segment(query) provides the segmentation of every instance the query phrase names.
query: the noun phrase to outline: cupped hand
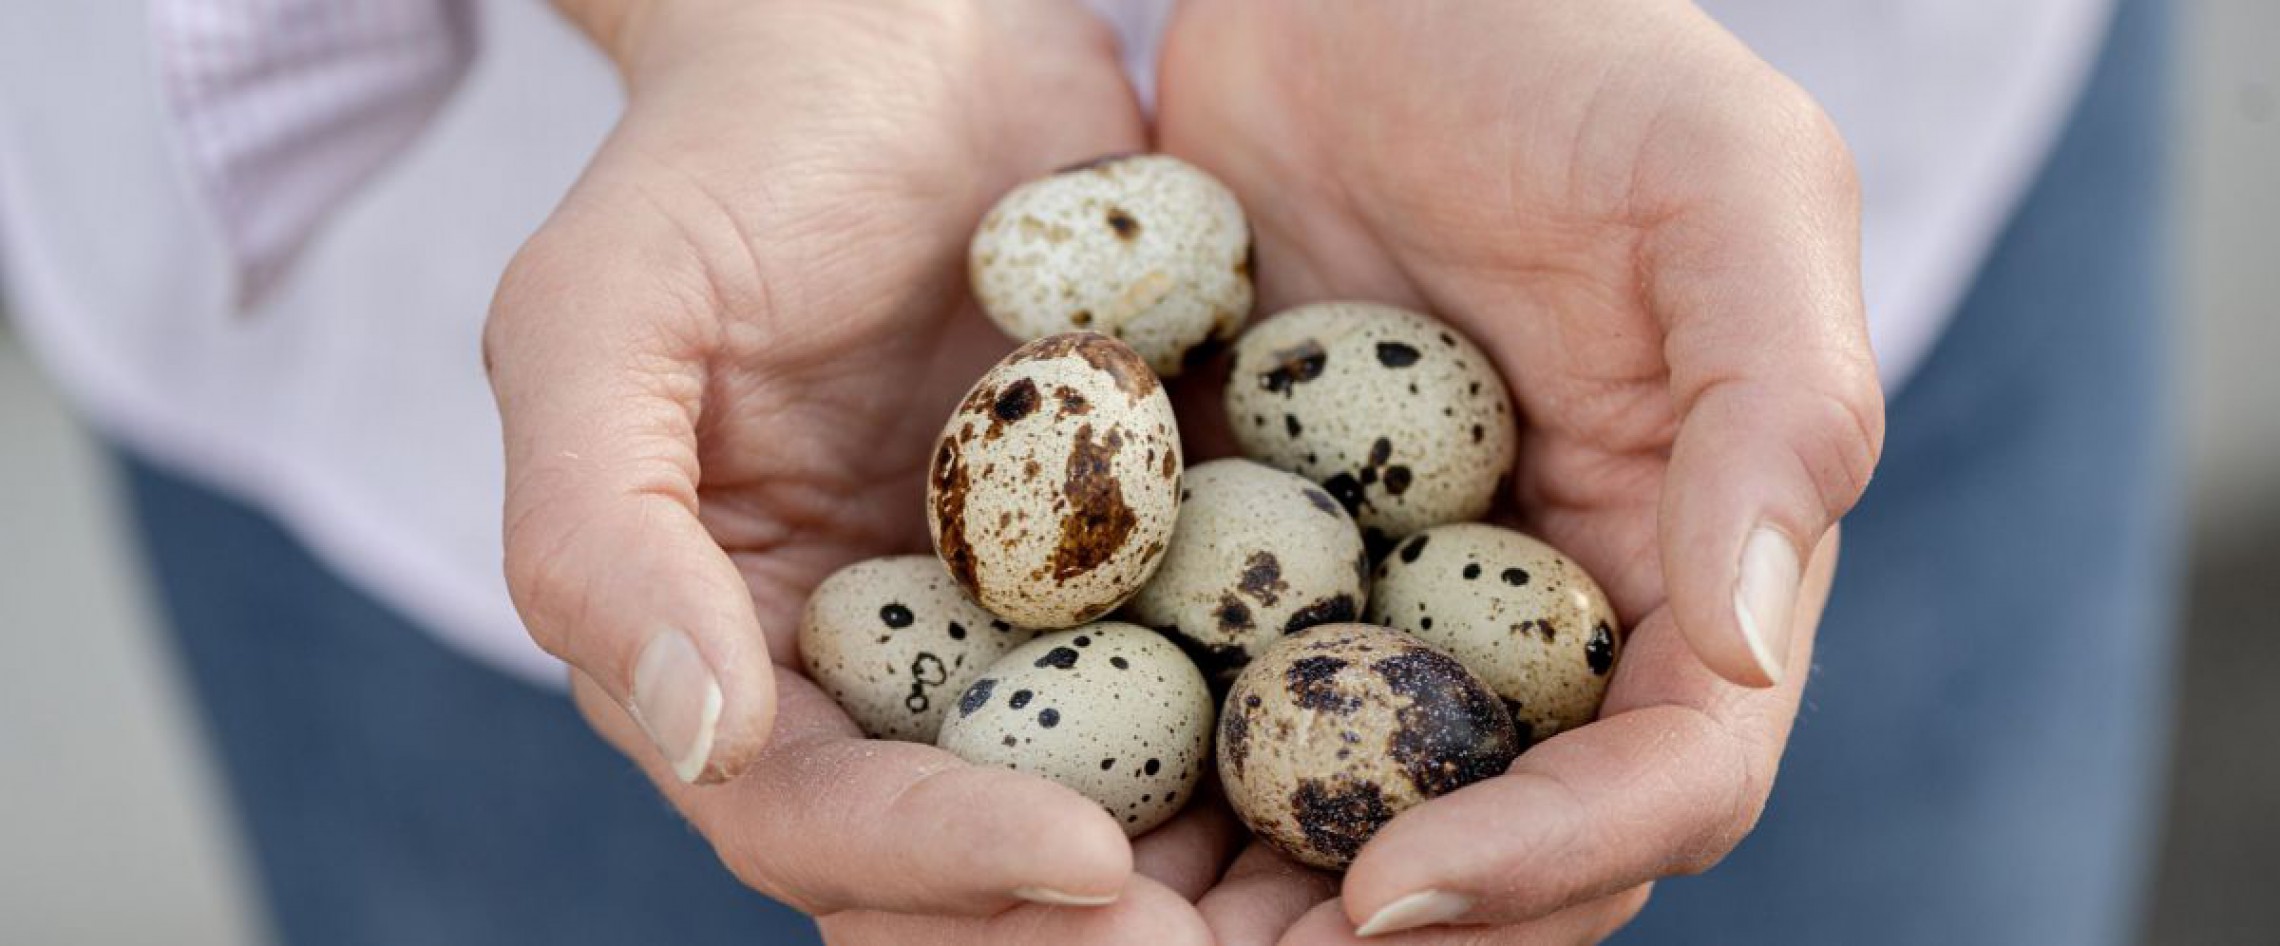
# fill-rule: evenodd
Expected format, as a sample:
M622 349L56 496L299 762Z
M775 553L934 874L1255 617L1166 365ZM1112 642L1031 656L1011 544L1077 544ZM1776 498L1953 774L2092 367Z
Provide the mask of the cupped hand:
M1218 174L1246 203L1257 239L1262 311L1328 297L1392 301L1436 313L1468 330L1496 359L1526 417L1514 504L1521 523L1574 555L1601 579L1631 631L1599 720L1533 747L1505 774L1403 813L1366 846L1341 883L1250 850L1201 905L1224 943L1346 943L1360 924L1372 933L1432 926L1399 942L1594 942L1636 913L1654 879L1707 868L1740 841L1764 806L1794 714L1835 559L1835 523L1864 489L1881 445L1883 408L1858 293L1857 191L1845 146L1810 99L1685 1L1330 3L1295 0L1187 0L1173 23L1161 72L1160 146Z
M1231 834L1224 813L1203 809L1135 849L1099 805L1037 777L967 765L930 746L870 741L797 670L794 635L805 594L834 568L863 557L925 548L921 480L934 435L965 387L1011 344L977 315L964 292L964 245L995 196L1058 165L1144 146L1143 125L1107 32L1082 9L1062 0L773 0L563 0L564 9L617 59L630 95L623 118L573 190L517 257L498 290L484 345L507 441L506 565L511 593L536 642L571 665L579 704L606 738L633 757L748 885L820 917L836 940L885 942L1207 942L1208 935L1188 900L1215 879Z

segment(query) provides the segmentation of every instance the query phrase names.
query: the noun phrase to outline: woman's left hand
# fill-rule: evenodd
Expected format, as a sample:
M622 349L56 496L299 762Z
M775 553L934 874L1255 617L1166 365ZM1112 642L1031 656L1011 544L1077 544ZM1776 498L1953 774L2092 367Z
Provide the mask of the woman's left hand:
M1631 632L1599 721L1535 745L1504 774L1403 813L1371 840L1340 884L1254 848L1200 904L1223 944L1342 943L1357 935L1436 926L1401 943L1595 942L1631 919L1656 879L1712 866L1751 829L1768 796L1796 708L1836 556L1835 524L1865 488L1881 447L1883 407L1859 295L1857 184L1845 145L1813 101L1686 1L1326 4L1286 0L1187 0L1172 26L1162 70L1161 146L1218 174L1246 203L1257 238L1262 311L1327 298L1369 298L1431 311L1468 331L1499 363L1526 418L1515 496L1527 527L1573 555L1602 580Z

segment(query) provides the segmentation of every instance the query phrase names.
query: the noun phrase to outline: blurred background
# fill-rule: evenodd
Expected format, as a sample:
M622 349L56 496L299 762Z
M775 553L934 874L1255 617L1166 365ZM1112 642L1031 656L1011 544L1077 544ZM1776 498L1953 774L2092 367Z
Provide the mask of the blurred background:
M2191 466L2192 554L2167 823L2150 879L2153 906L2142 941L2155 944L2280 943L2280 752L2280 689L2262 676L2280 669L2280 373L2270 362L2280 355L2280 264L2280 22L2280 4L2267 0L2202 0L2181 5L2177 124L2170 134L2177 190L2175 315L2185 327L2177 375ZM11 640L0 670L0 915L13 943L237 944L262 940L231 824L150 608L111 502L111 472L95 446L0 326L0 624Z

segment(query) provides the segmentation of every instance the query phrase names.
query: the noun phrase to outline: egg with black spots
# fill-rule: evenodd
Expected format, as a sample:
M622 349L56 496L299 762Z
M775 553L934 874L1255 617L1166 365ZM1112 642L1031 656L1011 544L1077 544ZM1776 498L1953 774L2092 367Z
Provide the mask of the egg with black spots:
M1158 629L1185 645L1208 675L1224 681L1281 636L1317 624L1355 621L1366 602L1367 561L1361 536L1348 514L1320 487L1300 477L1247 460L1230 458L1197 465L1186 472L1180 514L1163 565L1121 613L1130 620Z
M1604 591L1579 563L1548 544L1521 532L1485 524L1455 524L1427 530L1408 538L1380 562L1368 611L1369 621L1407 631L1448 652L1488 682L1509 707L1524 736L1539 740L1592 721L1596 716L1622 647L1623 630Z
M808 598L798 635L802 663L810 679L836 701L869 737L932 744L945 715L971 681L995 660L1035 635L990 613L968 598L933 555L876 558L844 567L820 583Z
M1068 333L1025 343L983 376L969 392L940 434L930 469L926 513L937 554L969 596L1002 618L1029 628L1068 628L1105 614L1132 596L1153 575L1169 543L1178 511L1182 458L1172 407L1157 377L1130 347L1098 333Z
M1475 520L1487 512L1517 458L1517 428L1509 394L1494 364L1482 350L1452 327L1418 313L1388 305L1352 301L1309 304L1288 310L1253 327L1236 344L1223 404L1243 455L1317 482L1348 509L1378 550L1407 535L1436 525Z
M1150 629L1122 622L1102 622L1039 636L1002 657L966 688L941 730L937 745L971 763L1004 767L1048 778L1099 803L1133 837L1169 820L1193 795L1209 760L1215 706L1202 673L1175 644Z
M1251 312L1250 232L1241 207L1230 190L1199 168L1167 155L1109 156L1022 185L1005 195L983 218L969 248L969 276L976 299L993 322L1015 338L1025 340L1077 329L1103 332L1131 344L1159 374L1170 377L1234 337Z
M1284 638L1249 664L1227 694L1219 722L1217 762L1224 793L1241 820L1264 842L1302 863L1325 869L1343 869L1383 824L1410 807L1504 772L1522 748L1511 718L1488 685L1453 657L1401 631L1361 624L1320 625Z

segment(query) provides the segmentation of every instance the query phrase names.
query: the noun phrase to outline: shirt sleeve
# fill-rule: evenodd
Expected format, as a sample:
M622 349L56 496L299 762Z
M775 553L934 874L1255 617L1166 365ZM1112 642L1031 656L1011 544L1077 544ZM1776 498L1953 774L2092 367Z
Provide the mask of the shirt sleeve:
M184 165L215 217L234 263L234 297L240 310L254 308L274 288L332 211L414 140L466 73L478 44L471 0L152 0L148 13L156 74Z

